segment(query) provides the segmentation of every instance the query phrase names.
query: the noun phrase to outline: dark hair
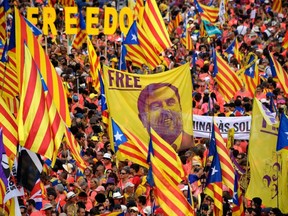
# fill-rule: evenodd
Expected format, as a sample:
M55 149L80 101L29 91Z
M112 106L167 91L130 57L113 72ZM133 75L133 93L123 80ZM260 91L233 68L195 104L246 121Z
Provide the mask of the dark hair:
M30 199L27 201L28 205L32 205L34 208L36 205L36 204L35 200L31 199Z
M140 166L139 164L135 164L135 163L131 165L130 168L134 169L137 174L138 170L139 172Z

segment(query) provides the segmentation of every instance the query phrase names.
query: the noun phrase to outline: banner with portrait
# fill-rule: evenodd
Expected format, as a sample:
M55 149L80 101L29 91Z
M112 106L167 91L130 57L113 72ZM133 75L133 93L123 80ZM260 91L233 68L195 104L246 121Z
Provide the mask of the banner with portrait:
M156 132L176 150L186 149L192 146L192 84L189 63L163 73L145 75L135 74L124 72L104 66L104 78L105 94L110 115L113 120L132 133L144 143L148 145L149 141L149 127L153 128Z

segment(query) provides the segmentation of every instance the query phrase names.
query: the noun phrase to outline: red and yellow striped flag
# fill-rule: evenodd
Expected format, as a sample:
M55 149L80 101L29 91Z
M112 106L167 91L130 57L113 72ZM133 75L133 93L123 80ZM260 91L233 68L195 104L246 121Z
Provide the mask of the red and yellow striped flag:
M174 25L174 26L176 29L179 25L181 21L183 21L182 15L180 11L179 11L175 18L176 19L172 21Z
M148 164L147 164L145 156L143 154L131 140L128 140L128 141L118 146L117 159L121 160L125 160L127 159L144 167L148 168Z
M153 45L156 49L158 54L162 53L163 51L172 46L172 44L170 40L169 35L166 28L162 17L158 7L155 0L147 0L145 6L145 8L143 16L143 28L146 32L147 36L152 43Z
M59 0L59 3L63 6L68 6L66 7L71 6L75 6L75 0Z
M179 157L173 148L159 136L156 132L152 130L151 134L151 138L153 143L154 151L154 156L157 163L163 171L165 171L170 177L172 181L176 183L180 183L185 177L185 173L180 159ZM145 144L137 137L129 131L119 125L119 126L126 136L137 148L140 152L140 153L144 155L145 161L146 161L148 151L148 147L147 144Z
M94 88L97 92L100 92L100 83L98 75L99 72L101 72L100 58L98 57L93 45L91 41L87 35L87 41L88 53L90 65L90 72L92 79L92 84Z
M71 124L70 114L69 112L67 100L66 93L61 80L60 76L56 73L55 69L51 63L48 56L45 52L41 45L38 41L17 8L15 8L15 16L16 48L16 52L17 72L19 79L18 85L21 90L21 83L23 83L23 71L25 62L23 57L24 55L24 48L23 44L26 43L38 68L41 72L49 91L50 95L51 95L59 113L62 118L66 123L69 127Z
M158 203L165 213L165 215L174 216L194 216L194 211L184 195L176 183L167 175L166 171L163 171L162 166L155 157L156 156L151 155L152 176L155 184L154 191L155 196ZM155 153L155 148L154 151Z
M216 79L218 86L219 91L223 96L225 100L226 101L230 101L234 96L237 91L242 87L242 83L240 79L237 75L230 67L226 61L217 53L216 54L216 62L218 69L217 76L216 74Z
M40 73L37 68L36 64L32 57L28 47L24 44L25 54L23 57L25 60L23 75L23 81L20 96L21 97L19 110L17 118L18 124L19 141L20 145L53 161L56 161L56 155L60 146L64 134L65 126L53 102L46 85Z
M228 187L232 195L233 195L234 187L234 181L235 179L234 170L231 159L230 159L229 155L228 150L220 132L220 131L216 124L214 122L215 132L215 136L216 146L219 157L222 174L222 180L225 186L226 185Z
M269 53L271 61L270 60L270 65L272 72L273 75L276 72L276 74L278 79L286 95L288 94L288 75L287 73L280 64L271 53ZM275 71L274 73L273 72L274 71Z
M16 72L6 63L6 66L4 63L0 62L0 81L1 85L0 86L0 90L1 94L5 97L13 98L17 96L19 94L18 83L18 77Z
M288 31L286 31L284 38L282 42L282 46L284 49L288 49Z
M234 55L239 64L241 64L243 58L242 57L241 53L240 52L240 48L239 43L236 37L235 42L235 44Z
M65 134L65 138L66 144L70 151L72 156L76 162L77 167L83 172L87 166L86 162L83 159L80 154L81 148L80 150L80 146L72 133L69 129L70 128L66 127Z
M151 39L145 30L137 23L138 35L139 45L142 49L146 58L145 58L148 64L147 66L152 70L156 68L161 62L161 60L153 43L151 40Z
M15 116L17 116L18 111L19 107L19 99L15 97L14 98L4 97L3 98L7 106L11 113Z
M2 128L3 132L3 141L5 148L6 153L9 158L13 161L14 157L16 156L18 143L18 128L17 123L15 118L10 111L8 107L2 97L0 97L0 128Z
M272 11L273 11L277 13L282 13L282 0L273 0L272 7Z

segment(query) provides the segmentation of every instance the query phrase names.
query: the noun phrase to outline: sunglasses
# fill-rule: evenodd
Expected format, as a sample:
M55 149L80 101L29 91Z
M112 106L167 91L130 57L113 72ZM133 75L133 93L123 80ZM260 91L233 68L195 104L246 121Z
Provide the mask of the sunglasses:
M99 211L104 211L106 209L102 208L104 209L99 209Z
M122 172L119 174L123 175L127 174Z

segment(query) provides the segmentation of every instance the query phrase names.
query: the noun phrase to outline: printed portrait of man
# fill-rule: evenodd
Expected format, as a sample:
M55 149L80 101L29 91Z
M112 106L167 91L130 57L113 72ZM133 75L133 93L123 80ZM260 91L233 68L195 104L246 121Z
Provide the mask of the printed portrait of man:
M181 99L177 87L176 87L169 83L154 83L145 87L141 92L138 99L138 104L139 117L143 124L146 129L149 130L149 127L153 128L159 136L163 138L167 142L176 150L188 148L192 146L192 136L184 132L183 127L182 111L181 104Z

